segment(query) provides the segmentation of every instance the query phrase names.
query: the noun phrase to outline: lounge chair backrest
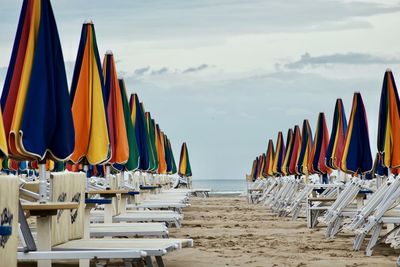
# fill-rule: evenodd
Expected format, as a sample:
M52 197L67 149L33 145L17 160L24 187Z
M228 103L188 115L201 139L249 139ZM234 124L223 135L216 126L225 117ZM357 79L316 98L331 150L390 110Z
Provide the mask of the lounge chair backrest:
M11 267L17 266L17 261L18 233L18 219L19 197L19 182L17 176L12 176L0 175L0 261L1 259L0 266L4 266Z
M52 246L57 245L71 240L78 239L83 237L85 200L85 191L86 175L82 173L67 172L53 173L51 175L51 186L52 190L51 195L51 200L55 202L79 202L80 204L78 210L67 210L59 211L57 215L52 217Z

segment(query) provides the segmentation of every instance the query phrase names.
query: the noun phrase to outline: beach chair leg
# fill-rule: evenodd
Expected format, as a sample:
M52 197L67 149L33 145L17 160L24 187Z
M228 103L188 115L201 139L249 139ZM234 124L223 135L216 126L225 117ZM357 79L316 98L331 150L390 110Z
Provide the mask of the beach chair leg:
M127 267L133 267L132 262L133 261L125 259L124 262L124 266Z
M372 233L370 240L366 249L366 255L368 256L372 256L373 250L375 246L376 245L380 234L382 229L383 224L382 223L378 223L375 227Z
M153 267L153 263L151 258L152 257L149 256L145 257L146 266L149 267Z
M176 228L181 228L181 224L179 220L176 220L175 223Z
M334 238L338 233L340 230L340 229L343 219L342 217L338 217L335 222L330 234L330 238Z
M156 256L155 259L156 257L157 266L160 267L165 267L163 260L161 256Z
M366 233L361 233L357 234L354 241L353 250L355 251L359 251L362 245L364 239L366 235Z

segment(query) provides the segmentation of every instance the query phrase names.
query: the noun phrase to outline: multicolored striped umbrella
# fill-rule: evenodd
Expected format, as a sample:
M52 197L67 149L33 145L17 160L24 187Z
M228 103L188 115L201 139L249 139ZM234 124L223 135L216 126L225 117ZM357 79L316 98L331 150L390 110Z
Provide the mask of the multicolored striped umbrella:
M372 168L372 160L369 137L367 118L363 101L360 93L354 93L353 102L346 137L345 147L342 160L342 170L355 176L369 172Z
M190 163L188 151L187 146L185 141L182 145L180 157L179 169L178 173L179 175L184 177L188 177L192 176L191 166Z
M265 177L269 177L273 176L273 162L275 153L272 139L269 139L267 149L265 160L265 162L263 174Z
M251 170L250 177L252 177L253 182L257 177L256 178L257 174L258 158L258 156L253 162L252 168Z
M329 137L328 128L327 129L325 114L322 112L320 112L318 117L315 134L314 141L312 149L311 156L308 163L308 168L311 173L317 173L323 175L331 172L331 170L327 167L325 159L327 149L329 141Z
M384 166L383 167L383 162L382 155L378 152L376 155L373 166L372 172L372 176L375 177L377 176L375 175L384 176L388 177L388 168Z
M136 140L138 148L139 158L139 164L138 169L142 171L148 171L150 168L150 158L148 145L147 132L146 120L145 119L144 112L138 98L137 94L132 94L130 100L131 119L135 132L136 136Z
M292 154L293 142L292 144L293 138L293 131L290 127L287 134L286 147L285 157L282 166L282 172L284 176L285 176L289 175L288 170L289 172L289 167L290 159Z
M301 143L301 138L300 129L298 125L297 124L294 128L293 140L291 156L289 164L289 174L294 175L298 175L298 173L296 171L296 164L299 156Z
M71 159L74 163L79 163L83 160L86 164L95 165L104 163L109 160L111 155L110 144L107 122L104 82L96 40L94 25L90 22L83 24L78 52L76 60L71 89L71 96L72 110L75 132L75 147Z
M301 136L302 136L301 145L298 159L296 163L296 172L300 175L302 174L307 175L309 174L308 165L309 159L311 155L312 145L313 147L312 133L308 120L304 120L303 123L302 128L302 132Z
M156 124L156 129L157 150L158 160L159 164L157 173L160 174L166 174L167 172L167 165L165 152L164 141L164 135L160 128L158 124Z
M378 123L378 137L377 141L378 151L382 156L382 164L389 168L396 168L400 167L400 109L399 98L393 74L390 69L385 72L385 73L382 87Z
M7 140L4 129L3 119L2 114L0 109L0 168L3 164L3 161L8 161L8 151Z
M107 109L107 113L108 125L111 148L111 157L108 163L115 164L126 164L129 158L129 145L128 141L124 115L124 109L122 101L121 90L119 86L119 81L118 81L114 58L112 52L108 51L104 57L103 68L103 74L105 81L105 86Z
M326 153L326 164L329 168L338 170L342 170L342 160L345 144L345 138L347 130L347 121L343 104L342 99L338 98L336 101L333 120L332 129L329 144Z
M128 160L123 166L124 170L133 171L139 169L139 151L135 131L131 118L131 114L126 91L125 83L123 79L119 79L119 85L121 92L122 103L123 105L124 117L126 132L129 148L129 155ZM120 169L122 168L117 168Z
M263 174L263 172L265 164L265 157L266 157L265 153L264 153L260 155L260 162L258 168L258 178L265 178Z
M282 175L282 165L284 160L285 152L285 145L283 140L283 136L282 132L279 132L278 135L276 144L275 155L273 165L273 172L275 176L279 176Z
M172 166L171 174L176 174L177 172L177 168L175 158L173 153L171 144L169 138L168 141L168 149L170 152L170 154Z
M151 115L149 112L145 112L145 117L147 129L147 134L149 147L150 163L150 167L149 171L154 172L156 172L158 168L159 163L158 161L158 157L156 147L155 133L154 128L155 130L154 122L151 117Z
M47 158L63 161L69 159L74 149L74 128L63 56L53 11L49 0L24 0L12 53L1 98L1 105L3 114L5 133L8 138L8 148L11 157L20 160L43 160Z

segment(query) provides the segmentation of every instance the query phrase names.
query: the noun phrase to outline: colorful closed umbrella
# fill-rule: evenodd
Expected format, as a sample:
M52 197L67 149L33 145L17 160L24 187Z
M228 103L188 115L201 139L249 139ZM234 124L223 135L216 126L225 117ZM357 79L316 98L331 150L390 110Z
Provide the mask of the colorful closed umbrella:
M274 147L272 139L269 139L268 144L265 160L264 171L264 173L263 173L265 177L269 177L273 176L273 162L275 153L274 151Z
M290 127L287 134L286 147L285 157L282 166L282 172L285 176L289 175L288 170L289 172L289 166L291 155L292 150L293 146L293 131Z
M360 93L355 93L353 99L352 107L346 137L345 147L342 160L342 170L353 175L363 174L370 171L372 168L372 160L369 137L367 118L363 101Z
M147 129L147 134L149 151L150 159L150 171L155 173L158 169L158 165L159 165L157 152L156 147L156 141L154 120L152 120L151 115L149 112L145 112L146 125Z
M146 171L150 169L150 165L149 152L147 137L147 130L146 123L143 110L138 97L137 94L132 94L130 100L131 118L135 133L138 148L139 160L139 165L138 169L142 171Z
M293 140L291 156L289 166L289 174L293 175L297 175L296 169L296 165L300 152L301 140L301 136L300 129L298 125L297 124L294 128Z
M266 156L264 152L261 156L260 154L260 163L258 167L258 178L265 178L263 174L263 171L265 163L265 156Z
M131 117L131 114L126 91L125 83L123 79L119 79L119 86L121 91L121 95L124 113L124 118L127 138L128 142L129 150L129 155L128 160L123 166L124 169L130 171L137 170L139 167L139 151L136 136Z
M342 100L339 97L336 101L333 120L332 129L329 143L326 154L326 165L332 169L341 170L342 159L345 145L345 137L347 130L347 121Z
M312 149L311 156L308 163L308 169L313 173L317 173L321 175L324 175L332 171L327 167L325 159L327 149L329 142L329 138L328 127L327 129L325 114L321 112L318 117L317 122L314 140Z
M107 122L104 82L96 40L94 25L91 23L85 23L82 28L81 37L72 81L71 92L72 111L75 131L75 147L71 159L74 163L78 163L82 161L86 164L95 165L109 161L111 154Z
M391 70L387 70L384 77L381 94L378 124L378 137L377 141L378 151L382 156L382 164L389 168L396 168L400 167L400 107L399 98L393 74Z
M156 123L156 127L157 145L157 150L159 166L158 167L158 173L161 174L166 174L167 172L167 165L165 153L164 142L164 135L160 129L159 125L157 124Z
M40 160L47 158L63 161L70 157L74 148L74 129L66 75L63 56L53 11L49 0L24 0L12 53L1 98L1 103L3 114L5 133L9 140L8 145L10 156L17 159Z
M1 109L0 111L0 166L4 165L3 164L3 161L8 161L8 152L7 139L5 134L3 120L1 112Z
M277 176L282 175L282 169L281 171L282 164L284 160L285 152L285 145L283 140L283 136L282 132L279 132L278 135L276 144L275 155L273 165L273 174Z
M166 170L167 174L171 174L172 172L172 160L171 156L172 151L170 149L168 136L165 133L164 136L164 149L166 165Z
M180 157L179 169L178 173L179 175L184 177L188 177L192 176L191 166L186 142L185 141L182 145Z
M251 176L253 181L256 179L257 172L258 158L258 156L253 162L253 163L250 176Z
M168 140L168 146L170 153L172 167L171 174L176 174L177 172L177 168L176 163L172 149L172 148L169 138Z
M118 81L114 58L112 52L108 51L104 57L103 66L103 74L105 81L105 88L107 108L107 117L111 149L111 155L109 163L114 164L125 164L129 158L129 145L128 141L124 115L124 109L122 101L121 90L119 86L119 81Z
M303 123L302 127L301 140L301 145L300 149L299 156L296 163L296 171L298 175L305 174L303 175L307 175L309 174L308 165L309 159L310 157L313 144L312 138L312 134L310 126L308 120L304 120Z
M388 177L388 168L384 166L383 165L383 160L382 155L378 152L376 155L373 166L372 172L372 176L375 177L377 176L375 175L384 176Z

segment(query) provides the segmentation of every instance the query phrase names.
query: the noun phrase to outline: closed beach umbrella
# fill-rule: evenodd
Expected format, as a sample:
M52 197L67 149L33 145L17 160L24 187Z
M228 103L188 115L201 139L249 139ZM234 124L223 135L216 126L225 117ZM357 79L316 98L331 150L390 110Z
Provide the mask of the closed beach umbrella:
M180 157L179 169L178 174L183 177L188 177L192 176L191 166L190 163L187 146L186 142L185 141L182 145Z
M290 128L288 131L287 135L286 146L285 157L282 166L282 172L284 176L285 176L289 175L288 170L289 172L289 166L291 155L292 150L293 146L292 147L293 135L293 130Z
M149 151L147 137L147 129L143 111L137 94L132 94L130 100L131 119L135 131L139 157L139 165L138 170L145 171L149 170L150 166Z
M172 160L171 155L172 157L172 151L170 149L168 136L165 134L163 134L164 138L165 159L166 163L166 170L167 174L171 174L172 172Z
M254 182L255 178L256 179L257 172L258 158L258 156L253 162L253 163L250 176Z
M171 174L176 174L177 172L177 167L176 163L172 149L171 143L169 139L168 140L168 146L170 153L172 167Z
M310 127L308 120L303 121L301 137L301 145L300 149L299 156L296 163L296 171L298 175L308 175L309 173L308 166L308 162L310 157L313 144L311 128Z
M8 152L7 139L5 134L3 120L1 112L1 109L0 111L0 166L4 165L3 164L3 161L8 161Z
M311 172L321 174L319 175L324 175L332 171L327 167L325 159L327 149L329 141L329 137L328 128L327 128L325 115L322 111L318 117L315 134L312 151L309 161L308 167Z
M283 140L283 136L282 132L279 132L278 135L276 144L275 155L273 165L273 172L275 176L279 176L283 174L282 173L281 168L284 160L285 152L285 145Z
M5 133L8 138L9 153L12 158L23 160L43 160L47 158L63 161L69 159L74 149L74 129L66 75L63 56L53 11L49 0L24 0L11 58L1 98L1 103L3 114Z
M297 124L294 128L293 140L291 156L289 166L289 173L292 175L297 175L296 169L296 165L300 152L301 140L301 136L300 129L298 125Z
M158 163L159 161L158 172L160 174L166 174L167 172L167 165L165 152L164 143L164 135L160 129L160 128L158 124L156 124L156 129L157 145Z
M151 114L148 112L146 112L145 115L147 129L149 148L149 154L151 155L150 160L151 158L150 171L155 173L158 169L159 164L158 159L156 144L155 125L155 121L151 118Z
M400 165L400 110L399 98L393 74L392 74L391 70L387 70L385 73L382 87L378 123L378 137L377 141L378 151L382 156L382 163L385 167L392 168L398 168Z
M264 170L264 175L265 177L269 177L273 176L273 162L275 153L272 139L269 139L268 144L265 161Z
M72 81L71 92L72 111L75 130L75 147L71 159L74 163L78 163L82 161L86 164L93 165L101 164L108 161L111 155L109 135L108 132L106 108L105 97L104 82L99 55L97 47L94 25L91 23L85 23L82 28L81 37Z
M104 57L103 66L103 74L105 81L105 86L107 109L107 117L111 149L111 157L108 163L115 164L125 164L129 158L129 145L127 136L121 92L117 75L113 53L108 51Z
M369 172L372 168L372 160L369 137L367 118L363 101L360 93L355 93L353 99L352 107L346 137L345 147L342 160L342 170L355 176Z
M265 154L264 152L261 156L260 154L260 162L258 168L258 178L265 178L263 174L263 171L265 163Z
M122 103L123 107L124 115L125 126L129 149L129 154L128 161L123 165L123 169L130 171L138 170L139 166L139 151L136 136L131 117L131 114L127 96L125 84L123 79L119 79L119 85L121 92Z
M345 144L345 137L347 130L347 121L342 100L339 97L336 101L333 120L332 127L331 135L326 154L326 165L332 169L341 170L342 160Z
M375 177L377 176L375 175L384 176L388 177L388 168L384 166L383 167L383 162L382 155L378 152L376 155L373 166L372 172L372 176Z

